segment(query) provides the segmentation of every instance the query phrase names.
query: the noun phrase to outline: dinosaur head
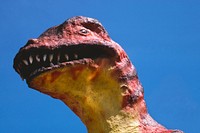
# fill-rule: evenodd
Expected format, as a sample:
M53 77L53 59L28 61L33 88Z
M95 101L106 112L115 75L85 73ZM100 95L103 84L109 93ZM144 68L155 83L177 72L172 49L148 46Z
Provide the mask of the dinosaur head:
M65 66L75 66L75 64L82 64L92 66L92 67L99 66L101 61L106 59L107 61L106 63L111 67L124 65L120 67L123 67L127 64L131 66L130 62L126 54L123 50L118 44L111 40L106 31L101 24L97 20L90 18L80 16L69 19L62 24L51 28L46 31L36 39L30 39L25 46L21 48L19 52L16 56L14 60L14 66L15 70L19 73L22 78L27 80L28 83L34 78L44 72L51 70L55 68L59 68ZM125 74L121 74L120 78L126 77L127 73L130 77L130 71Z
M75 79L80 78L80 74L85 70L90 70L90 74L85 75L88 79L93 80L100 75L101 71L105 71L105 73L109 73L110 77L111 78L116 80L116 82L122 82L132 78L136 76L135 70L129 60L126 54L122 48L110 38L108 34L100 22L95 19L80 16L69 19L62 24L51 28L46 31L42 34L36 39L30 39L25 46L20 49L14 60L14 68L20 75L22 79L26 79L28 85L32 88L38 89L41 85L35 87L36 83L33 81L37 80L40 81L44 84L43 82L51 77L51 81L55 81L61 74L66 68L69 74L68 77ZM123 86L122 88L127 88Z
M128 83L133 78L137 79L134 67L132 65L123 49L111 39L101 23L94 19L80 16L69 19L60 25L50 28L42 34L36 39L30 39L25 46L20 49L14 60L14 68L20 75L22 79L26 79L28 86L56 98L63 100L78 116L85 115L87 119L88 111L89 110L94 113L100 113L105 116L110 113L103 114L103 110L111 110L111 111L120 109L128 104L133 100L127 100L130 99L136 100L132 94L136 90L131 90ZM130 83L136 86L139 85L138 79L133 82ZM82 120L86 123L92 120ZM87 110L84 114L83 110Z
M131 123L132 131L144 131L140 123L147 124L146 130L150 125L154 128L160 127L164 132L165 128L154 122L152 118L146 113L146 106L143 97L143 89L138 79L135 69L123 49L115 42L111 39L101 23L94 19L80 16L69 19L60 25L51 28L46 31L37 38L28 40L27 44L19 50L14 60L14 68L21 77L26 80L29 87L61 100L65 103L78 115L88 128L88 131L91 132L99 130L98 132L108 132L111 128L116 128L115 123L125 121L121 123L125 130L130 130L125 126L129 127ZM124 108L128 112L119 117L117 114ZM117 118L123 118L122 120Z

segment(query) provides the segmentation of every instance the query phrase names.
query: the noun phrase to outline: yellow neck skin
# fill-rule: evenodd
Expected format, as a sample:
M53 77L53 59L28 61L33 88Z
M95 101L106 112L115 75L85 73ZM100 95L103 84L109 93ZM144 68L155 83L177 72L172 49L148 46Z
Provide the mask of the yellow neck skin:
M75 112L80 118L87 127L89 133L125 133L134 132L139 132L139 122L138 118L139 116L138 111L134 110L131 113L122 108L122 96L124 92L120 87L121 86L111 75L111 71L108 69L97 68L93 68L87 67L83 65L79 65L74 67L68 67L58 68L44 73L40 75L35 78L30 82L29 86L53 97L61 100Z

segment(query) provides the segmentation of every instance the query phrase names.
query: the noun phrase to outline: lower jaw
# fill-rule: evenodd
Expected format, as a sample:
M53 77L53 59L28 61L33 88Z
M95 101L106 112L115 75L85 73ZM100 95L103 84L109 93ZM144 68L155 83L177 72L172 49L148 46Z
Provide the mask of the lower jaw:
M55 65L52 63L51 62L49 67L42 67L32 72L31 73L28 78L26 78L28 84L32 79L33 79L43 73L45 73L52 70L61 68L66 67L75 67L81 65L88 67L90 67L92 69L96 69L100 67L114 66L114 62L109 59L105 58L98 58L93 60L93 59L88 58L84 58L84 59L77 60L66 62L59 63Z

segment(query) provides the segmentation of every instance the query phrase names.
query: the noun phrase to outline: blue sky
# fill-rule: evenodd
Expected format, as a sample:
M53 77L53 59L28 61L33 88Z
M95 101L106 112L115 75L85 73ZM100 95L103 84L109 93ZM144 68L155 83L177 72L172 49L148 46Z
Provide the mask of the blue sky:
M196 0L140 0L119 1L103 0L99 1L85 0L75 0L71 1L61 0L48 0L44 1L40 0L7 0L0 3L0 51L1 55L0 74L0 133L43 133L68 132L87 133L86 128L67 106L60 101L47 96L27 87L25 81L22 81L12 67L13 63L13 58L20 48L26 43L29 38L36 38L45 30L50 27L60 24L70 17L80 15L96 18L104 25L113 40L119 43L125 50L138 71L139 77L145 89L145 98L149 112L154 119L168 128L175 128L180 129L188 133L197 133L200 129L199 125L200 115L200 19L200 1Z

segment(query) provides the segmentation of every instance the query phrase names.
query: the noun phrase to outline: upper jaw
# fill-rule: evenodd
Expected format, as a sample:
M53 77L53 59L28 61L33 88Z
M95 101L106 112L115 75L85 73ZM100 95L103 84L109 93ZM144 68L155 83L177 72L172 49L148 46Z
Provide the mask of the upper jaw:
M96 59L107 58L110 60L110 65L112 65L117 61L118 61L119 57L115 49L106 45L98 44L81 44L77 45L62 45L55 47L34 47L27 49L26 47L22 48L16 56L14 60L14 64L13 66L15 70L19 73L22 78L23 79L30 80L36 76L46 71L51 70L51 69L70 65L72 66L78 64L87 64L91 66L95 66L95 62L97 65L98 63Z

